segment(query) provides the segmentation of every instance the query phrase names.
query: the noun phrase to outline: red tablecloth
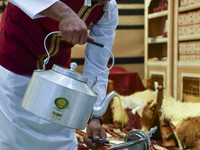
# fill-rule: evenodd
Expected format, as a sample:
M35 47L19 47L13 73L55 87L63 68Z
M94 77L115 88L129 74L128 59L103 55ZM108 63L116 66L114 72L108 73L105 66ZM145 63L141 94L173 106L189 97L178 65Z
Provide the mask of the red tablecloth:
M139 91L144 91L145 89L139 76L137 72L128 72L124 69L120 67L114 67L110 70L109 79L114 81L114 89L118 94L123 95L129 95Z

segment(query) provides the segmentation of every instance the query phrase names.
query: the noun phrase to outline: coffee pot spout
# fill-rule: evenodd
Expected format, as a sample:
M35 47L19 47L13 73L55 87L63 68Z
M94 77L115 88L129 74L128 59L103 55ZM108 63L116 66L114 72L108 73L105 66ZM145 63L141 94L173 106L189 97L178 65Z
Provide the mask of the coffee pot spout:
M114 96L115 98L115 91L113 91L111 92L107 95L99 106L95 107L94 105L93 110L93 111L91 116L96 117L102 116L106 111L110 101Z

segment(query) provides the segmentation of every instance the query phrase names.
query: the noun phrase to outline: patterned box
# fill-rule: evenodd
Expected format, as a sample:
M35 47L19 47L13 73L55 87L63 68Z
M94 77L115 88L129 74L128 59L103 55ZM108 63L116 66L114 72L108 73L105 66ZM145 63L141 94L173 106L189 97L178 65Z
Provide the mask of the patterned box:
M180 61L186 61L186 55L180 55Z
M200 34L200 23L197 24L198 30L198 34Z
M195 11L192 11L188 12L188 23L190 24L194 24L195 23L196 13ZM196 23L198 20L197 18L197 20Z
M198 41L197 44L197 53L200 54L200 41Z
M198 61L198 55L194 55L194 61Z
M182 36L189 35L190 27L190 25L179 25L179 36Z
M183 26L181 24L178 29L179 29L179 36L182 36L183 34Z
M181 55L185 53L184 49L185 47L186 42L180 42L179 45L179 54Z
M195 25L194 24L190 24L192 25L189 25L189 35L194 35L195 34L194 31L195 27L194 29Z
M188 13L181 13L183 14L179 14L179 25L188 25L189 24L188 17Z
M184 0L180 0L180 7L183 7L184 5Z
M197 1L199 0L188 0L188 5L192 5L199 2Z
M200 55L197 55L197 61L200 61Z
M198 23L200 23L200 9L199 11L198 9L197 14ZM199 2L200 4L200 1Z
M183 50L184 48L183 52L184 54L188 54L188 42L183 42L184 47Z
M193 27L194 25L194 29L193 30L195 35L198 35L200 32L199 33L200 25L198 24L194 24Z
M183 7L188 5L188 1L190 0L181 0L180 2L180 6Z
M187 53L190 54L194 53L193 48L193 43L191 42L187 42Z
M187 54L183 56L185 57L185 59L184 57L185 61L189 61L190 56Z
M191 42L191 49L192 47L191 51L192 50L194 54L198 54L198 41L194 41L196 42ZM199 52L199 54L200 54L200 53Z

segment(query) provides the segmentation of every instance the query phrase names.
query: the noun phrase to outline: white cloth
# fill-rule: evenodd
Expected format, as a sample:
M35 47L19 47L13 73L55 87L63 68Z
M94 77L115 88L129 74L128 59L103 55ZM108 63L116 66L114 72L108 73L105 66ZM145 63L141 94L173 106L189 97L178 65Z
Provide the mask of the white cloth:
M12 3L17 6L27 14L30 18L34 19L42 17L45 17L39 13L52 5L56 2L60 0L6 0ZM91 6L91 0L85 0L84 5L87 6ZM109 18L108 13L109 15L109 9L104 9L104 10L106 14L105 18ZM105 8L106 6L107 8L107 6L109 2L106 2Z
M85 0L84 5L85 6L91 6L92 4L91 5L91 0Z
M60 0L8 0L8 1L17 6L29 16L30 18L34 19L42 17L45 17L39 13L52 5L56 2Z
M7 70L0 65L0 150L76 150L78 146L77 139L75 134L75 130L66 128L49 122L42 119L28 112L21 107L21 102L27 86L30 80L30 76L24 76L16 74Z
M90 30L90 35L95 38L95 41L102 44L106 47L107 47L111 52L114 41L115 35L115 30L118 23L118 11L116 1L112 0L109 2L110 14L110 20L109 20L103 16L102 17L98 22L99 23L94 24ZM83 74L89 78L88 83L90 87L93 83L94 77L100 72L107 69L107 65L110 55L110 53L105 49L88 43L85 50L85 60ZM95 85L93 89L95 90L98 95L98 97L97 101L95 105L98 106L104 98L106 94L107 88L109 70L107 72L99 74L97 83Z

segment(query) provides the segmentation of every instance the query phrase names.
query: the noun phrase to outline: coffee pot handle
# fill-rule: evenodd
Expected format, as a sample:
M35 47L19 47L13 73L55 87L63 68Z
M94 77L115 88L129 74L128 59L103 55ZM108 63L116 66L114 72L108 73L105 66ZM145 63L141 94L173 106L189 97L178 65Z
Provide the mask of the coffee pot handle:
M44 71L45 70L45 66L48 64L50 57L50 55L47 49L46 45L46 41L48 37L52 34L56 34L57 32L57 34L61 32L59 31L55 31L51 32L47 35L46 36L44 40L44 47L46 51L47 55L47 58L44 59L43 68L44 69L39 69L36 71Z
M108 71L114 66L115 60L113 55L111 51L106 47L102 44L95 42L89 39L88 38L87 42L92 44L106 49L110 54L112 58L112 65L107 69L98 73L94 78L93 85L92 84L91 88L95 85L97 81L98 75L104 72ZM48 64L50 57L50 55L47 49L46 45L46 41L49 36L53 34L60 34L60 31L55 31L51 32L45 37L44 42L44 47L46 51L48 57L45 59L44 58L43 69L40 70L43 71L45 70L45 66Z

